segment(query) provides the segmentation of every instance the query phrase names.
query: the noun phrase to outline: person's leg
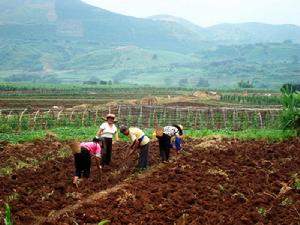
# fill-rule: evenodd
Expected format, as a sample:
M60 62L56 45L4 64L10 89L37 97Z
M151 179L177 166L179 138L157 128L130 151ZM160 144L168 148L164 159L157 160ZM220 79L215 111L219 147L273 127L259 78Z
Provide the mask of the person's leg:
M74 158L75 170L74 174L73 183L74 184L77 186L78 185L78 181L81 177L82 173L84 160L84 155L83 150L82 148L80 153L74 154Z
M160 148L160 155L162 159L163 162L167 161L167 157L166 150L162 148Z
M77 169L76 167L74 176L73 181L73 185L74 183L77 187L78 186L78 182L81 177L81 172L82 172L78 167Z
M166 156L164 148L164 145L163 138L158 138L159 144L159 148L160 154L162 161L165 161L166 160Z
M106 166L106 164L107 158L106 160L107 154L106 155L107 151L107 143L106 139L104 139L103 144L103 148L101 152L101 165L103 168L105 164Z
M168 162L169 159L171 147L172 146L171 141L171 137L167 135L166 138L166 151L165 149L166 153L166 159Z
M150 144L145 144L147 145L142 146L140 150L139 158L138 167L140 169L145 169L148 165L148 160L149 148Z
M168 161L169 157L169 153L171 141L171 137L165 134L163 134L163 135L160 139L159 145L160 147L161 155L163 162L164 162Z
M107 138L105 142L106 142L106 165L109 165L111 161L112 153L112 140L111 138Z
M91 164L91 155L89 151L88 150L84 150L83 153L84 155L84 159L82 167L83 172L83 176L84 178L88 178L90 176Z

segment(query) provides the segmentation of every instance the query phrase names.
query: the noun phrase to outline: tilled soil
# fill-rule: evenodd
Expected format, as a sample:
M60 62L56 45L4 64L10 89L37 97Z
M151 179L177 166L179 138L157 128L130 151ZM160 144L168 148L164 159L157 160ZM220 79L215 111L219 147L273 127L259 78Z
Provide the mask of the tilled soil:
M103 219L110 219L112 224L257 224L300 224L300 192L295 185L296 178L300 178L300 141L296 139L283 142L250 141L244 142L232 140L213 141L201 140L188 140L185 145L185 151L180 158L150 173L124 181L133 174L136 161L136 156L124 162L122 151L124 143L117 144L114 149L113 162L110 168L104 170L101 183L95 169L90 179L82 183L78 189L72 186L71 182L73 171L73 158L52 160L35 169L18 170L16 177L3 177L0 181L0 195L5 197L10 196L15 198L11 202L14 224L45 224L49 225L70 224L96 224ZM160 162L157 143L152 143L151 150L151 161L152 165ZM108 193L97 200L87 201L91 195L106 189ZM79 208L67 212L62 215L58 214L59 210L79 203ZM107 190L119 184L125 184L111 193Z
M300 140L270 143L262 141L255 142L251 141L247 142L231 141L226 140L219 144L205 148L193 147L191 155L187 155L153 173L149 176L139 179L132 180L121 189L91 203L83 203L82 207L74 211L69 212L54 221L48 220L47 225L62 224L71 224L75 221L79 224L96 224L103 219L109 219L112 224L209 224L284 224L288 225L295 224L300 224L300 191L295 188L295 179L300 177Z
M101 176L96 169L94 161L93 163L92 174L90 179L84 181L80 184L78 189L72 185L72 181L74 170L74 162L73 157L61 158L50 160L36 167L19 170L8 176L2 176L0 180L0 204L3 209L3 202L9 202L12 209L14 224L32 224L38 217L46 217L53 212L83 199L90 195L114 186L130 176L134 173L138 156L134 155L124 161L124 156L127 150L127 143L119 143L114 146L112 164L108 167L104 167ZM53 154L66 144L52 144L45 142L43 148L32 147L31 144L24 144L22 149L22 145L18 145L18 153L12 152L11 145L7 145L8 149L3 151L3 155L6 155L9 151L15 159L18 155L22 159L28 157L34 157L34 153L38 160L43 154L47 154L53 150ZM150 163L153 165L159 162L158 149L157 143L152 143ZM7 162L3 156L2 162ZM37 142L38 146L41 143ZM30 152L31 148L34 151Z
M29 163L32 160L40 160L44 159L47 160L47 157L50 157L57 153L62 148L66 146L66 143L59 142L59 141L52 140L48 139L50 140L40 141L36 141L31 143L21 144L11 144L7 142L0 142L0 167L11 166L15 165L18 161L27 162Z

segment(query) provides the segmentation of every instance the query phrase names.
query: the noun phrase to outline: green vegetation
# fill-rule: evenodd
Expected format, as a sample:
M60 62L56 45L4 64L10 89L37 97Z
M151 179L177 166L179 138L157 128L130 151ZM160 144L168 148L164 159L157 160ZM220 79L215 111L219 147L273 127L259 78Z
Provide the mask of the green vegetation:
M102 221L97 224L99 225L103 225L111 223L110 222L110 220L102 220Z
M288 43L270 44L257 44L233 46L220 46L199 51L197 53L183 54L179 52L134 47L110 48L100 47L96 44L90 44L74 42L46 42L42 41L34 43L21 41L16 43L9 41L2 41L0 45L1 52L0 69L0 81L12 82L45 83L60 84L58 83L89 84L100 83L104 85L109 84L131 84L174 87L215 88L237 87L242 88L279 88L284 82L293 82L299 74L300 68L300 60L296 62L295 58L300 58L300 45ZM241 80L250 80L242 83ZM181 79L173 79L177 76Z
M196 138L210 136L219 135L226 138L231 138L243 140L272 140L281 141L296 137L296 133L292 130L288 130L284 131L280 130L258 129L260 130L246 130L240 131L218 130L191 130L185 131L185 134L190 137Z
M200 138L208 136L219 135L226 138L234 138L244 140L274 140L278 141L285 140L296 137L296 133L292 130L288 130L284 131L280 130L273 130L260 129L256 130L233 131L225 130L185 130L185 136L195 138ZM73 139L84 140L91 140L95 135L98 128L96 125L92 127L84 127L80 128L64 127L51 129L49 130L57 135L59 140L69 140ZM47 131L25 131L20 133L0 134L0 139L4 141L8 141L12 143L18 143L29 142L37 140L44 140ZM153 129L143 129L149 137L152 137ZM128 138L120 134L121 140L127 140L128 142Z
M267 210L265 208L261 207L262 208L257 208L257 210L260 215L264 217L266 217L267 213Z
M294 186L296 190L300 190L300 179L296 178L298 179L295 179L295 183Z
M270 105L282 105L282 97L280 96L268 94L264 95L266 96L259 95L255 95L255 94L247 96L237 95L239 94L234 94L228 95L230 94L225 94L221 96L221 101L224 102L240 104L249 105L269 106Z
M5 213L4 224L7 225L13 225L12 220L11 210L9 205L6 203L5 204Z
M55 1L51 0L37 1L24 1L20 5L18 0L2 0L0 4L2 11L0 18L1 23L0 28L0 81L14 82L64 83L88 83L146 85L176 87L181 86L203 88L230 87L253 88L274 88L279 87L285 82L292 82L296 80L300 70L300 62L299 27L291 25L271 25L255 23L237 24L222 24L205 28L199 27L181 19L177 19L172 23L166 22L164 17L155 17L147 19L140 19L121 15L91 6L79 0L73 0ZM239 82L249 80L249 82Z
M283 105L284 107L282 113L282 125L283 129L295 129L297 132L299 136L300 134L300 94L299 92L295 92L287 87L284 87L280 90L282 91L283 99Z

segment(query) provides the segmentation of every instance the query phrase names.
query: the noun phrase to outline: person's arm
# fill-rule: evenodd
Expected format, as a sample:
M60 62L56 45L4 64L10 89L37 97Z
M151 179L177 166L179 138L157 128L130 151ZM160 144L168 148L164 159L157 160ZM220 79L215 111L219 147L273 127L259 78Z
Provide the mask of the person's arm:
M98 168L102 168L100 166L101 152L102 150L100 144L97 143L96 146L95 159L97 167Z
M104 130L103 128L100 128L96 134L96 138L99 138L102 133Z
M141 143L137 140L136 139L132 146L132 150L135 151L137 150L140 144Z
M100 156L95 156L95 158L94 156L97 168L101 168L100 165L100 158L101 160Z
M117 130L114 135L114 140L113 145L114 143L119 141L119 137L118 132Z
M131 156L138 148L140 144L141 143L137 140L135 140L132 144L130 148L131 149L128 154L127 157Z

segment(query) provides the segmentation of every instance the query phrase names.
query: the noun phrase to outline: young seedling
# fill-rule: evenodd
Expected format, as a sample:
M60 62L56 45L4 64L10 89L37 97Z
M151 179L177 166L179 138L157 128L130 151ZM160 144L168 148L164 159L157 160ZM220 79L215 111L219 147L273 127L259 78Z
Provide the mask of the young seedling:
M300 179L296 178L298 179L295 179L295 181L294 186L296 190L300 190Z
M257 209L258 213L264 217L266 216L267 212L267 210L265 208L261 207Z
M99 225L103 225L111 223L110 222L110 220L102 220L102 221L97 224Z
M10 207L6 202L5 205L5 216L4 221L5 225L13 225L11 215L11 211Z

